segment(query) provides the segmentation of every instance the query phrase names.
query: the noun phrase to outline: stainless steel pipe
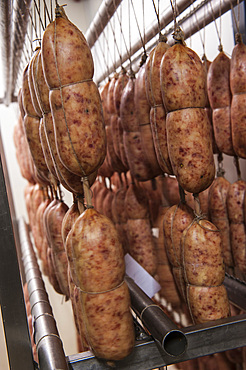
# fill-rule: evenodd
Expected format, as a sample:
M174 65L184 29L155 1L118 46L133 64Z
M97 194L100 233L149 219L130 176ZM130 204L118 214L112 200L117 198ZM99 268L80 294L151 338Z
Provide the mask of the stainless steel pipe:
M27 226L24 220L22 219L18 223L21 250L23 263L31 308L31 312L34 324L34 339L37 347L40 369L51 370L55 369L64 370L68 370L68 365L63 348L62 342L59 336L56 324L45 288L45 287L37 261L35 254L33 250Z
M137 286L131 278L125 277L130 292L131 300L131 304L132 308L137 315L151 334L155 340L157 340L166 353L171 356L179 356L185 352L187 346L187 342L185 334L180 330L164 312L159 306L154 304L152 300Z

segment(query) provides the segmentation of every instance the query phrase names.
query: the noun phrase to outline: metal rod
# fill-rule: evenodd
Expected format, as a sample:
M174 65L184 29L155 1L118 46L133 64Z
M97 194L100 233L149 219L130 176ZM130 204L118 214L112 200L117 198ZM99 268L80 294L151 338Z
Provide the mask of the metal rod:
M246 283L226 274L224 282L224 284L227 290L229 300L235 305L245 311L246 311Z
M181 330L177 327L158 305L153 304L153 302L134 282L131 278L127 277L125 279L127 283L130 292L132 308L148 330L151 334L155 340L159 342L166 353L172 356L178 356L185 352L187 345L187 341L185 336Z
M122 0L104 0L100 6L94 18L85 35L85 37L90 47L92 47L95 43L114 14L120 4L121 4Z
M27 30L28 23L29 11L31 0L16 0L16 6L14 10L14 14L15 16L13 20L13 36L11 46L11 50L13 62L12 69L12 75L11 86L9 86L10 91L7 93L11 95L11 99L14 92L15 88L21 59Z
M3 66L3 70L5 78L5 94L4 101L7 106L11 101L11 93L12 71L12 50L11 46L12 26L12 0L0 1L0 21L1 43L2 56Z
M36 344L40 368L50 370L55 369L68 370L68 364L64 353L62 341L59 336L55 321L45 288L41 273L37 263L37 260L31 244L28 228L24 220L20 218L19 225L19 232L22 257L29 297L34 325L34 339Z

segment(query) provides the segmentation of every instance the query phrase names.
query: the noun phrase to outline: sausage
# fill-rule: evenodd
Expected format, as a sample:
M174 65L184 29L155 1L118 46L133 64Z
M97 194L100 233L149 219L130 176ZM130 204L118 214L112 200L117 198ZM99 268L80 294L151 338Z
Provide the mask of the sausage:
M149 217L149 210L148 199L146 195L146 191L142 188L133 183L131 183L128 188L125 197L125 208L128 218L135 219L145 218Z
M56 13L59 17L49 24L44 33L42 41L42 61L45 78L50 90L50 103L55 131L57 149L62 163L68 170L81 177L87 176L96 171L103 162L106 154L106 140L100 95L97 86L92 80L94 69L92 56L88 45L81 31L64 16L63 8L58 6Z
M43 217L43 230L44 234L42 250L45 251L47 260L47 266L48 278L50 283L54 289L58 294L63 294L56 276L53 259L53 251L51 247L51 243L49 231L48 222L47 221L50 210L58 204L58 199L54 198L47 207L44 212Z
M103 112L105 125L106 126L110 125L110 117L108 107L108 92L110 81L109 79L107 82L107 83L100 88L100 91L99 89L101 99Z
M131 76L128 81L122 93L121 98L120 111L121 123L124 131L129 132L137 132L139 123L138 124L137 117L135 111L134 93L135 87L135 76Z
M116 192L112 203L112 215L114 223L118 233L119 239L123 247L123 250L125 254L129 251L128 241L127 234L127 218L128 218L125 206L125 199L127 190L125 187L121 186Z
M103 162L106 154L106 139L100 97L97 87L93 81L88 82L83 82L70 86L66 86L62 88L62 96L59 90L52 90L50 93L50 101L53 120L55 131L56 142L58 153L63 164L68 170L74 173L78 176L82 176L89 175L97 170Z
M71 276L70 269L68 269L68 274L69 290L70 296L73 312L74 318L77 334L77 339L79 347L79 352L88 351L90 347L86 339L85 332L85 327L84 323L82 319L83 314L82 313L82 308L80 303L79 290L74 283Z
M138 184L145 189L147 198L148 198L149 207L149 211L151 227L155 227L155 224L158 216L159 206L161 204L162 200L159 189L157 185L157 183L156 178L152 179Z
M212 140L213 153L216 154L220 153L216 143L214 134L213 121L212 122L213 111L210 104L208 96L208 94L206 94L207 96L205 107L205 109L207 113L208 119L210 123L211 132ZM203 66L205 71L206 77L206 86L207 84L207 77L208 71L212 63L211 61L207 60L206 56L204 54L203 61ZM205 89L208 90L208 88Z
M242 38L238 35L236 39L236 44L232 52L231 60L230 79L230 85L232 93L231 112L232 138L233 147L236 154L238 156L245 159L246 155L245 144L246 146L245 137L245 126L246 120L245 115L246 91L246 74L245 70L246 56L246 45L242 42Z
M156 250L152 234L150 222L151 221L147 218L143 219L127 219L127 233L129 245L129 252L132 257L151 275L155 275L157 268L157 261Z
M161 62L161 85L163 102L168 113L166 119L167 138L168 150L173 172L182 188L186 191L193 193L198 193L209 187L213 180L215 175L215 168L212 144L211 129L205 109L206 101L206 75L201 60L195 52L182 44L177 43L166 51Z
M207 77L207 87L209 100L212 110L213 110L212 117L215 139L219 151L228 155L234 155L234 152L232 144L231 110L231 101L230 78L230 66L231 62L229 57L221 50L217 57L213 61L209 69Z
M133 74L129 79L122 93L120 108L120 116L121 122L123 129L123 141L128 164L131 173L133 177L139 181L145 181L153 177L153 172L150 164L147 162L143 147L141 140L141 134L139 130L139 123L137 118L135 101L134 99L136 87L136 79Z
M190 309L192 313L193 320L198 324L223 318L227 318L230 314L226 288L222 285L214 287L188 285L187 289L187 293L189 302Z
M108 101L107 105L110 116L109 120L110 122L112 139L114 156L117 157L113 160L122 164L121 161L119 146L119 142L120 138L119 139L118 120L118 114L115 106L114 95L115 87L119 77L119 73L115 73L113 77L110 82L108 90L108 95L107 97Z
M178 291L170 265L165 247L165 240L166 240L164 232L164 222L165 216L169 208L168 206L164 207L160 205L156 225L159 231L158 234L158 238L155 239L157 255L158 262L157 267L157 273L158 281L161 285L161 289L159 292L160 296L164 297L168 301L166 302L171 303L173 308L180 308L180 295Z
M193 210L189 206L184 203L180 203L177 205L171 206L164 215L163 222L164 244L168 259L172 268L173 275L181 296L186 302L185 283L183 273L183 266L181 246L181 241L183 232L191 223L194 217Z
M147 97L145 85L146 73L146 62L140 68L137 74L137 77L135 82L134 101L136 109L136 113L139 126L139 130L141 138L141 141L146 161L152 167L153 177L161 174L162 172L157 160L153 139L151 130L150 121L150 105Z
M168 151L167 144L166 121L166 112L163 104L161 88L160 77L160 67L162 58L170 46L165 42L165 38L160 35L160 39L157 45L151 52L147 61L146 66L146 91L149 102L151 106L150 115L150 120L152 133L155 149L156 154L159 165L164 173L173 174Z
M116 152L117 154L120 158L122 163L128 171L129 167L127 159L123 142L123 128L121 123L120 112L121 99L122 93L128 81L129 77L125 70L123 69L119 75L119 76L115 83L113 98L114 100L115 109L117 113L117 122L115 122L115 125L113 131L114 142L116 143Z
M239 272L245 273L246 269L245 267L246 249L246 239L244 215L244 202L246 186L246 182L242 180L239 180L230 185L229 190L228 190L226 202L228 215L230 223L230 237L232 253L235 268L239 270Z
M36 113L33 106L31 97L30 92L28 80L28 70L29 66L27 65L23 73L22 90L23 102L23 106L25 111L24 122L24 127L25 133L29 147L35 166L37 170L46 181L43 185L48 185L49 183L48 178L49 172L44 159L43 153L39 136L39 129L40 117Z
M215 175L215 167L212 148L211 135L211 131L209 127L207 117L203 108L188 108L186 109L181 109L168 113L167 118L168 148L173 170L181 187L188 192L193 193L198 193L207 189L211 184Z
M44 274L48 276L49 272L48 266L47 255L47 247L48 249L47 242L47 238L44 231L43 218L44 220L44 213L47 208L51 202L51 199L48 197L43 201L38 208L37 213L37 230L38 238L39 242L37 243L36 244L38 255L42 263L42 270Z
M176 177L166 176L164 176L162 182L162 192L164 196L167 201L169 206L172 206L178 204L180 200L179 189L178 181L177 181Z
M33 168L31 160L30 155L28 144L26 138L23 127L23 122L21 116L22 115L19 115L18 120L14 127L13 138L14 140L16 157L20 170L21 176L26 179L29 183L35 183L33 176Z
M52 184L57 185L59 182L59 180L57 176L57 172L54 165L54 160L52 160L49 144L47 140L46 132L45 131L44 122L43 118L40 119L39 132L40 140L46 165L50 173L49 175L50 181Z
M135 336L132 318L129 308L130 304L130 297L128 288L124 280L125 267L123 255L123 250L118 238L116 230L112 222L106 216L99 214L95 209L88 209L79 216L67 238L67 242L72 250L74 258L70 268L73 280L79 289L80 302L82 306L83 318L86 329L86 336L92 351L97 357L115 361L123 358L129 354L133 348L135 340ZM97 234L97 238L93 237Z
M56 205L51 208L47 216L47 223L49 230L49 237L51 245L50 246L53 252L52 255L55 272L60 287L67 300L69 298L68 275L67 271L68 267L67 255L65 249L62 238L62 222L65 215L68 210L68 206L62 201L58 201Z
M211 186L209 190L209 211L212 223L220 230L222 240L223 252L223 256L226 267L233 267L233 260L230 239L230 229L228 213L227 208L227 197L230 185L229 181L224 178L225 177L220 176L215 179Z
M62 185L69 191L75 194L79 195L83 194L83 190L81 181L81 177L77 176L66 168L61 161L57 150L55 138L55 134L53 126L53 122L51 114L46 114L44 122L45 126L46 139L47 139L54 163L55 168L57 173L57 176ZM97 175L97 170L95 172L88 176L89 184L92 185L95 180Z
M169 155L167 143L166 118L166 113L163 105L155 107L151 109L150 114L150 118L152 134L156 152L158 162L163 172L172 176L173 172L171 165Z
M138 131L132 132L124 131L123 136L123 141L126 155L129 166L130 171L133 177L138 181L145 181L153 178L153 172L150 164L146 160L143 149L141 138L141 133Z
M115 195L111 188L109 188L107 193L103 201L102 207L103 209L103 214L108 217L111 221L113 221L112 208L112 203Z
M149 211L148 202L145 193L144 189L139 188L134 184L130 184L125 197L125 206L127 217L127 234L129 245L129 252L132 257L144 268L152 275L154 275L157 269L157 262L156 249L153 238L151 228Z
M73 225L78 217L79 217L80 213L78 206L78 202L76 201L74 201L74 202L72 205L65 214L65 216L63 217L61 230L62 238L64 246L66 245L66 239L68 234L72 228ZM69 258L68 252L67 254L68 258Z
M108 90L107 101L107 107L109 114L109 123L106 129L107 140L108 150L108 160L112 169L117 172L121 173L126 171L125 167L121 160L120 152L118 143L120 139L118 135L119 134L118 127L118 114L116 110L114 98L114 92L116 83L118 79L118 73L115 73L109 84Z
M199 220L195 220L184 230L181 243L182 247L182 256L184 272L184 276L187 287L187 300L191 316L196 324L216 319L228 317L230 314L230 307L225 287L223 285L225 274L225 268L223 258L222 242L219 230L210 221L203 219Z

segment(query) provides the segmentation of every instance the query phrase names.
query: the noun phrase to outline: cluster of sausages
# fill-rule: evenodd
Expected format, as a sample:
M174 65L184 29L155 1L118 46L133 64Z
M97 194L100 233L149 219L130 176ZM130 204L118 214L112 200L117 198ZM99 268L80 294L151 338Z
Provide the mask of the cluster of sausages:
M226 271L244 278L246 253L245 214L245 182L240 179L231 185L222 175L215 178L214 153L245 158L244 110L246 89L245 58L246 50L240 38L234 49L231 61L222 50L212 63L202 62L196 53L185 45L180 29L174 36L176 42L171 48L162 35L148 57L143 59L137 75L123 69L98 89L92 80L94 69L91 53L84 36L66 17L62 8L58 6L56 20L47 27L43 36L42 47L35 52L23 75L23 84L19 94L20 115L14 134L18 162L23 176L29 183L25 194L30 223L39 257L43 264L43 269L57 292L71 299L81 350L91 349L96 356L109 360L119 360L128 355L134 346L135 334L131 315L129 293L124 278L125 271L124 256L127 252L147 271L158 280L161 286L160 294L175 310L188 312L193 323L201 323L229 316L231 309L223 282ZM57 192L60 184L75 196L73 204L69 209Z
M126 357L132 350L135 344L135 333L130 307L130 297L128 287L124 280L125 264L122 244L116 228L110 219L92 207L90 188L97 176L97 171L104 161L106 153L106 133L100 95L97 87L93 80L94 67L91 52L81 31L67 19L62 7L56 6L56 19L48 25L43 35L41 48L37 49L25 70L23 76L23 83L19 93L20 117L14 133L17 158L23 175L28 181L25 196L29 220L38 256L42 264L43 273L47 275L56 292L71 300L78 337L79 351L90 350L99 358L115 361ZM69 208L62 199L60 185L73 194L73 205ZM24 153L21 146L25 142Z

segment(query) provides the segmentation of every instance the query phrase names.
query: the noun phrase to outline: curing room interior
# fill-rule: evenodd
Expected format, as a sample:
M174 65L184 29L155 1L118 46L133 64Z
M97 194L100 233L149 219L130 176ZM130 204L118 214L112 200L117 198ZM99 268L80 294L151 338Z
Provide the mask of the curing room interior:
M245 2L238 0L71 0L64 2L52 0L5 0L0 5L1 43L0 48L1 211L0 216L0 366L0 370L45 369L128 369L137 370L160 369L227 369L246 370L246 284L246 199L244 195L246 188L246 67ZM54 258L47 269L37 242L35 229L47 228L46 263L52 237L42 217L37 225L39 205L48 199L47 204L55 200L67 213L76 203L80 215L87 214L87 223L72 229L66 243L61 237L64 256L55 265ZM48 116L40 96L41 77L34 79L38 64L29 72L37 54L43 78L48 94L47 104L50 110L50 132L44 122L46 149L41 134L41 120ZM39 111L37 138L24 120L36 118L28 110L28 103L35 112ZM69 294L64 293L59 278L52 280L59 268L65 270ZM34 281L41 282L47 302L35 300ZM201 296L205 290L219 289L211 305ZM180 221L189 222L185 231L178 226L175 217L180 211ZM109 296L119 290L119 298L111 309ZM105 279L112 280L118 268L114 288L103 285ZM48 218L58 225L62 223L57 212ZM96 299L104 295L100 307L90 302L91 296ZM69 32L60 35L63 21L69 24ZM121 299L124 292L127 310L122 313ZM49 146L52 137L55 141L56 158ZM243 48L240 56L233 56L237 45ZM43 37L51 23L55 25L48 37ZM98 266L94 291L92 272ZM63 174L56 167L58 160L65 169ZM62 233L60 225L54 232L54 238ZM44 234L40 232L40 244L45 245ZM25 85L32 99L27 103ZM223 179L223 185L215 185L217 178ZM39 273L28 280L31 270ZM175 205L173 219L167 219ZM71 182L63 177L70 172ZM74 262L87 256L88 261ZM120 318L113 329L116 315ZM95 320L94 329L88 320ZM40 148L41 155L32 154ZM48 319L39 327L42 318ZM93 289L84 289L84 283ZM110 354L117 349L119 355ZM38 109L34 104L35 93ZM35 259L35 265L27 267ZM192 229L198 225L199 231Z

